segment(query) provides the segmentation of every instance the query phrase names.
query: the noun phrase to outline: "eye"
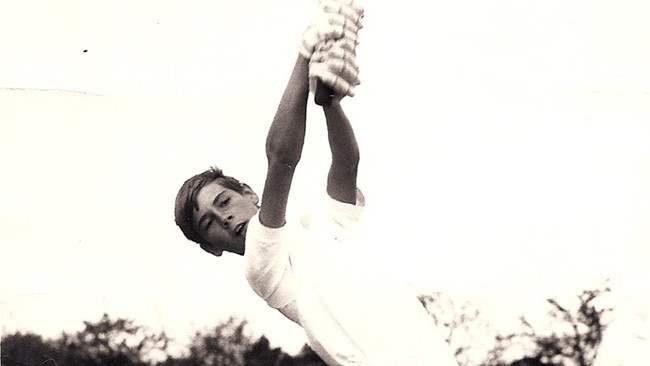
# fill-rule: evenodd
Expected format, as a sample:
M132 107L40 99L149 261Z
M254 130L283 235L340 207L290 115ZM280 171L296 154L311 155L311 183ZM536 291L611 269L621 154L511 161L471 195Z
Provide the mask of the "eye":
M230 198L229 197L227 198L221 202L220 207L224 207L228 205L230 201Z
M211 226L214 222L214 220L215 219L211 218L209 219L208 219L205 226L205 230L207 231Z

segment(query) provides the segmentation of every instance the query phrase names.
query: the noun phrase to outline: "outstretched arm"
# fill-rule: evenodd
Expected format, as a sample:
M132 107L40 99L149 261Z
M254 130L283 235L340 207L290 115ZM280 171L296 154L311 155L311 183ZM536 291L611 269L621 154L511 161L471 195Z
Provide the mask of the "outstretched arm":
M309 90L308 72L309 66L309 60L303 56L298 56L291 75L280 102L276 113L267 136L266 145L266 151L268 166L266 179L262 197L262 203L259 215L260 221L263 225L272 228L279 228L285 224L287 203L291 185L296 166L300 159L305 137L306 113Z
M335 97L329 106L323 106L326 119L328 131L328 136L332 157L332 161L328 175L327 188L328 194L334 199L342 202L354 204L356 201L356 193L357 189L356 185L358 164L360 159L359 148L351 125L340 104L341 97Z

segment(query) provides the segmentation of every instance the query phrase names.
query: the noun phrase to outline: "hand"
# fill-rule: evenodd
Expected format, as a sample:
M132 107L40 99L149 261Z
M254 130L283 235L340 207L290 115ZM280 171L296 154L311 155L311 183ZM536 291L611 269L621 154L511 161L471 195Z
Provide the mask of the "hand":
M309 68L310 86L311 91L315 92L316 82L317 78L333 90L336 95L347 96L354 96L355 92L355 87L361 83L358 77L359 71L354 52L354 46L344 39L333 41L328 41L318 46L312 57Z

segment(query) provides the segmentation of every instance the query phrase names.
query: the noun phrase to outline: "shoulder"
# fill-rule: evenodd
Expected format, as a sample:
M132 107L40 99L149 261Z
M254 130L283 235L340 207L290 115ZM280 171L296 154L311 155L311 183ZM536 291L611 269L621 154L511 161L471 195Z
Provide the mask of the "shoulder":
M269 267L273 262L277 262L277 257L289 257L287 238L288 236L288 229L287 225L277 228L266 227L261 221L259 215L255 215L249 222L246 234L244 257L246 266L247 273L263 267Z

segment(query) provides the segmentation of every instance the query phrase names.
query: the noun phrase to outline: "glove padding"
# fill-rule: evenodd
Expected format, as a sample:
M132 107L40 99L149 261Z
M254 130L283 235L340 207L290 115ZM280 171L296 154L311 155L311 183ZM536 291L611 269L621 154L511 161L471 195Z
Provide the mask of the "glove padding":
M319 2L321 7L325 12L330 13L335 13L343 15L350 21L354 22L358 29L362 28L361 19L363 18L364 10L363 6L359 3L352 0L320 0Z
M338 95L354 96L355 92L355 87L361 83L358 77L359 71L354 52L354 47L350 45L349 41L345 39L330 40L320 44L316 51L312 55L309 68L310 90L315 93L316 83L319 79L328 86Z
M303 35L300 47L300 53L305 57L310 59L309 75L310 83L310 90L315 93L318 79L331 88L335 94L342 96L354 96L356 86L361 83L358 77L359 68L356 62L356 47L358 43L358 32L362 27L361 20L365 11L361 5L353 0L319 0L320 9L314 21Z
M361 19L363 16L363 7L351 0L319 0L319 9L314 18L307 29L303 34L299 47L300 53L306 58L310 59L317 45L322 42L335 39L346 38L358 44L357 37L358 30L362 28Z

